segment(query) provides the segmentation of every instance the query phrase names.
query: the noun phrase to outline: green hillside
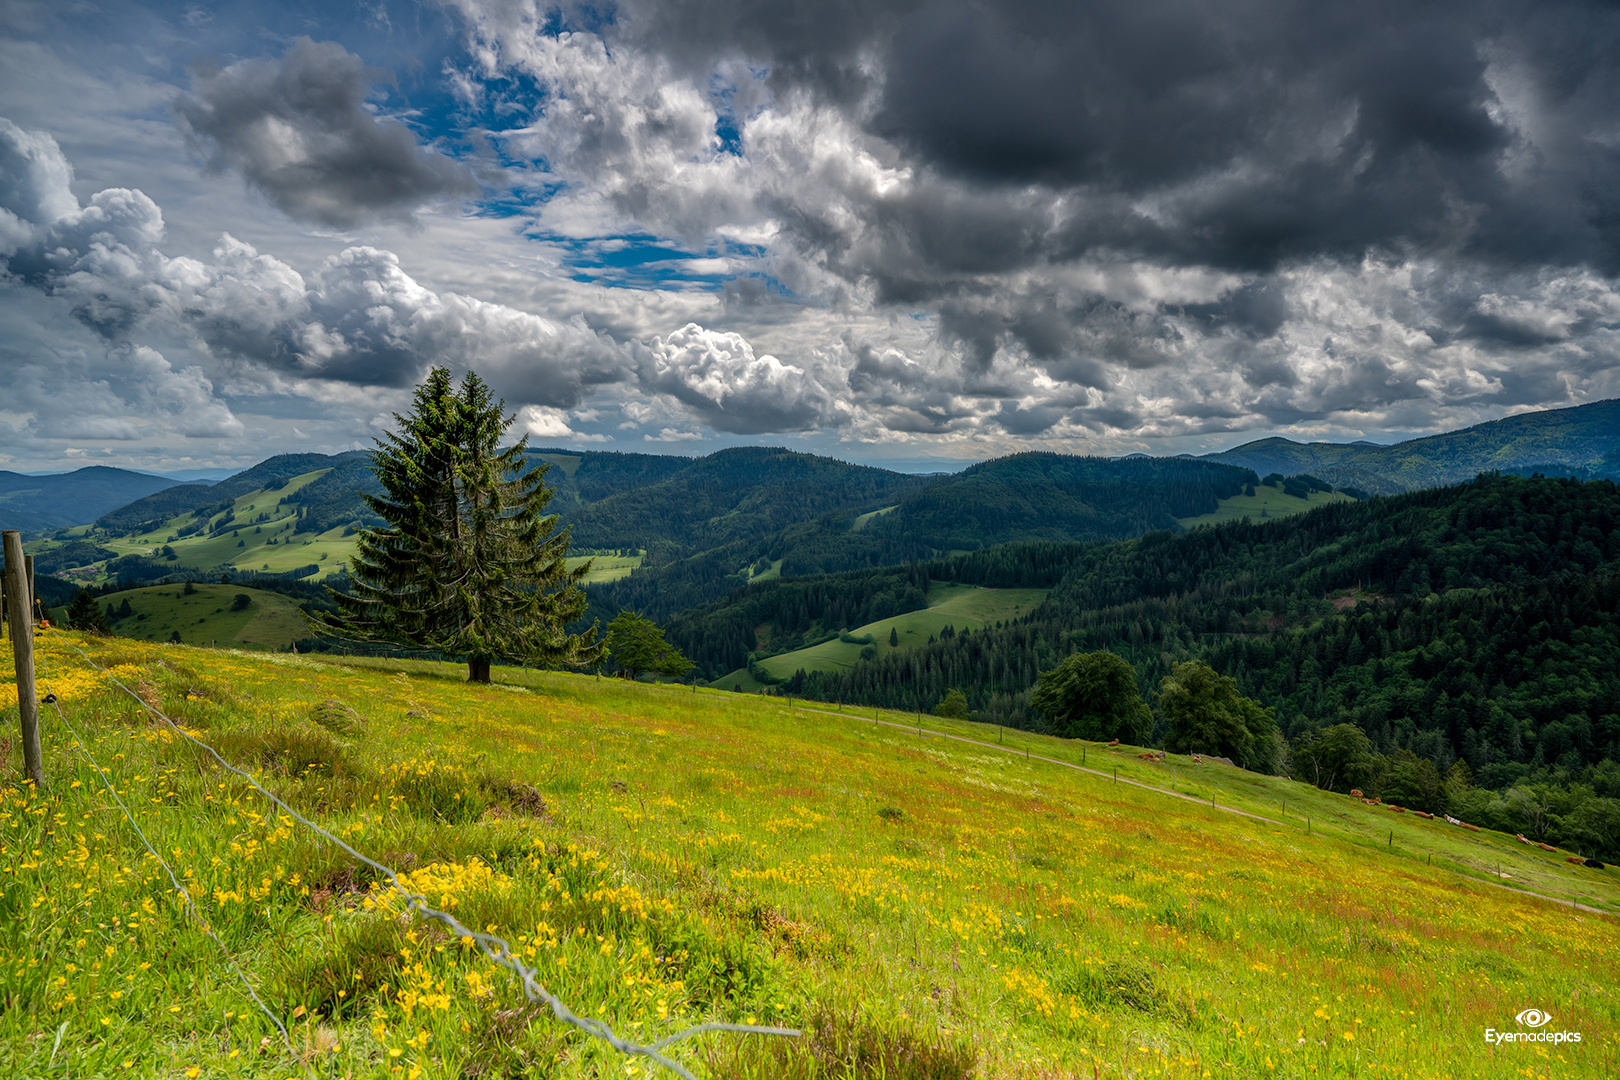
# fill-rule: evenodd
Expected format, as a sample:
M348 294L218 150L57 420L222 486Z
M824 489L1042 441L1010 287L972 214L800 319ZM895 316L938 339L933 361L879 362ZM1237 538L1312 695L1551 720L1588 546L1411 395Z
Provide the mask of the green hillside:
M845 641L840 638L762 659L758 665L777 679L790 679L797 671L824 672L853 668L861 662L861 651L870 645L880 654L917 648L949 629L980 629L993 623L1018 618L1035 609L1049 591L1044 589L992 589L975 586L937 582L930 585L927 608L871 622L847 632L849 638L870 640ZM719 689L759 692L764 686L744 668L726 675L710 684ZM898 637L898 644L890 646L891 631Z
M1252 522L1285 517L1337 502L1351 501L1351 497L1340 492L1311 491L1306 498L1299 498L1284 491L1278 486L1256 485L1254 496L1241 493L1220 500L1217 509L1209 513L1178 519L1178 523L1186 529L1249 518Z
M189 511L152 524L138 532L120 537L97 539L117 554L159 559L179 570L286 573L312 565L318 568L307 577L318 578L345 570L355 544L340 525L319 534L298 533L299 509L293 497L322 479L329 470L321 469L282 480L273 488L259 488L244 493L203 517ZM110 567L109 576L116 576L117 567Z
M1248 467L1262 475L1277 472L1287 475L1310 473L1336 485L1360 487L1371 492L1385 494L1464 482L1483 472L1537 469L1550 473L1560 469L1613 477L1620 476L1620 400L1607 400L1571 408L1528 413L1459 430L1383 446L1367 443L1299 443L1280 438L1260 440L1200 459Z
M233 585L196 583L189 586L170 584L115 592L99 599L99 605L116 613L108 625L115 636L153 642L169 642L177 632L183 644L279 651L311 635L310 622L294 600L278 594ZM130 614L118 615L127 601ZM249 600L244 607L237 598L244 596Z
M1568 865L1564 854L1188 757L1144 762L1135 747L1110 748L883 711L846 715L753 697L500 668L498 686L467 685L450 665L372 661L344 664L42 634L41 667L62 711L44 748L51 792L0 784L1 1054L15 1076L438 1078L543 1076L556 1080L672 1077L645 1059L627 1059L525 999L518 979L438 922L408 910L382 877L270 804L101 675L73 646L327 831L399 872L401 887L510 945L510 953L569 1008L645 1045L704 1023L775 1024L801 1033L785 1038L714 1031L664 1048L700 1080L1076 1080L1103 1077L1246 1080L1301 1078L1611 1077L1620 1072L1620 871ZM1581 1042L1494 1045L1482 1038L1533 1005ZM198 915L178 900L158 858L184 883Z

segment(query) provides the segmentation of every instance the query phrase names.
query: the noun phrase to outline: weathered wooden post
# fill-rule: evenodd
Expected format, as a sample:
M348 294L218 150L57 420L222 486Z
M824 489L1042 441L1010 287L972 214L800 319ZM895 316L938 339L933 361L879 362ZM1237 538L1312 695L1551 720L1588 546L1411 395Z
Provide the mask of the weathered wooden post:
M7 612L14 653L24 770L37 789L43 790L45 783L38 726L38 709L33 652L33 630L30 616L34 599L28 574L30 559L25 563L20 532L6 529L0 536L3 545L6 592L11 599Z

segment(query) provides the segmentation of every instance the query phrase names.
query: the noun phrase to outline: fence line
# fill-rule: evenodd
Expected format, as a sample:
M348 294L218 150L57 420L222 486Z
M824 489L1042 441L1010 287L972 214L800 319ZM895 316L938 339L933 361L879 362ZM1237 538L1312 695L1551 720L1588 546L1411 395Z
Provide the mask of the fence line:
M785 1027L710 1022L696 1025L646 1045L618 1036L604 1020L576 1015L562 1000L538 982L538 970L522 963L513 953L509 944L502 937L471 930L450 914L430 907L423 896L403 887L395 870L366 856L329 831L309 820L259 783L252 775L231 765L212 747L195 737L142 698L72 642L64 642L89 664L168 728L212 756L224 769L242 778L272 804L356 860L382 874L405 901L407 908L445 925L460 939L473 940L489 960L518 974L527 1000L547 1006L555 1018L603 1041L621 1053L644 1056L688 1080L699 1080L683 1066L660 1052L663 1048L703 1033L721 1031L746 1034L797 1037L803 1032Z
M259 1010L268 1018L279 1032L290 1055L295 1059L299 1056L293 1046L286 1025L261 999L248 977L198 908L188 890L182 885L174 871L157 851L137 822L81 736L68 720L59 700L53 693L47 693L46 698L54 707L59 720L90 764L149 853L163 869L176 892L183 898L186 908L203 930L215 943ZM49 673L40 665L41 678L49 690Z

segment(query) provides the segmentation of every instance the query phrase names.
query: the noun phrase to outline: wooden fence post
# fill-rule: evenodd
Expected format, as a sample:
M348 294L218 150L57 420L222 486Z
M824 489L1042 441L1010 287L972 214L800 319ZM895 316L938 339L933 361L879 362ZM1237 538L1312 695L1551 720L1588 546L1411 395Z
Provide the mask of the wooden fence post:
M20 532L6 529L0 536L4 554L4 569L7 585L6 592L11 599L7 612L15 663L21 735L25 772L38 790L43 790L45 783L38 726L38 709L33 652L33 630L31 616L34 600L28 573L23 553Z

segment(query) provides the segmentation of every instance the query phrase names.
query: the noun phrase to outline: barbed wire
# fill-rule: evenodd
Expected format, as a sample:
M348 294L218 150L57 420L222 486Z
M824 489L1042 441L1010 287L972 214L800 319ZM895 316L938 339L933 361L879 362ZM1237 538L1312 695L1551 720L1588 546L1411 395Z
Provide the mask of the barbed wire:
M526 999L547 1006L555 1018L607 1043L621 1053L649 1058L687 1080L699 1080L683 1066L660 1052L663 1048L704 1033L721 1031L745 1034L796 1037L803 1033L797 1029L774 1026L712 1022L695 1025L646 1045L619 1036L604 1020L580 1016L538 981L538 970L522 963L502 937L469 929L452 915L429 906L424 896L406 889L395 870L363 854L326 829L308 819L263 786L252 775L232 765L211 746L197 738L135 692L75 644L63 640L66 645L167 727L211 756L223 768L245 780L269 802L359 862L379 872L405 901L407 909L446 925L460 940L472 940L489 960L514 972L520 978Z
M109 777L90 751L86 742L67 718L60 701L49 689L49 672L36 650L35 660L39 681L46 684L47 698L54 708L58 719L88 761L148 852L164 871L175 890L183 899L187 910L201 928L217 945L230 968L242 983L253 1002L277 1029L290 1055L296 1059L298 1055L285 1024L262 1000L243 969L196 905L194 899L167 862L157 851L116 790Z

